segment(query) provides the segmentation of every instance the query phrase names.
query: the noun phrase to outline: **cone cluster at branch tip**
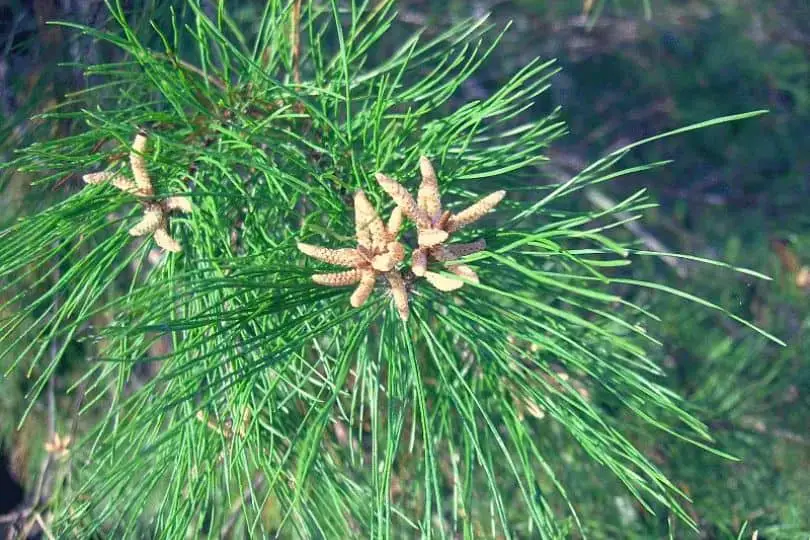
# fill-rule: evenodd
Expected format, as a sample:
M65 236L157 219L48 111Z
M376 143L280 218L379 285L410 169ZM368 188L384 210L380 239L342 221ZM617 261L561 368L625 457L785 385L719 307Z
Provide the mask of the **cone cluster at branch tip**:
M395 239L405 216L417 223L418 246L412 253L411 268L414 275L424 278L440 291L453 291L463 286L464 280L479 283L478 275L466 264L448 264L444 267L458 278L427 270L431 262L447 263L484 249L486 245L483 238L469 243L445 245L452 233L482 217L499 203L506 194L503 190L492 193L457 214L442 210L437 177L430 161L424 155L420 160L421 183L415 200L401 184L381 173L375 175L378 182L397 204L385 226L363 191L356 192L354 204L357 248L331 249L299 242L298 249L305 254L330 264L351 268L347 271L312 275L313 282L323 285L337 287L358 284L350 299L352 307L361 307L373 291L379 274L384 276L389 283L396 308L402 320L407 320L409 311L407 287L396 265L404 260L404 247Z
M182 251L181 245L168 233L168 224L169 216L172 211L178 211L184 213L189 213L193 210L190 201L184 197L171 197L158 201L147 200L154 195L154 188L146 167L146 161L144 155L148 143L147 135L141 130L136 136L132 144L129 159L134 182L128 179L119 173L107 171L85 174L82 179L88 184L99 184L108 182L121 191L131 194L139 198L144 205L144 217L128 231L131 236L141 236L152 234L156 244L164 250L176 253Z
M443 210L439 190L438 181L434 168L427 157L422 156L419 163L422 180L415 200L405 188L395 180L381 173L375 175L380 186L389 194L406 216L410 217L417 225L418 245L412 254L411 269L416 276L423 277L436 288L443 291L451 291L462 287L464 283L463 279L478 283L478 276L470 266L463 264L446 264L446 270L456 275L459 279L427 270L430 262L448 263L462 257L485 249L486 245L483 239L463 244L446 244L451 234L481 218L496 206L507 193L503 190L493 192L467 208L456 214Z
M396 308L402 321L407 320L409 313L407 293L404 281L396 267L404 258L404 248L396 239L402 220L401 213L395 209L386 226L362 190L356 193L354 199L357 248L332 249L298 242L298 249L306 255L330 264L351 268L346 271L312 275L313 281L318 284L337 287L358 284L350 299L352 307L361 307L372 293L378 277L383 276L389 283Z

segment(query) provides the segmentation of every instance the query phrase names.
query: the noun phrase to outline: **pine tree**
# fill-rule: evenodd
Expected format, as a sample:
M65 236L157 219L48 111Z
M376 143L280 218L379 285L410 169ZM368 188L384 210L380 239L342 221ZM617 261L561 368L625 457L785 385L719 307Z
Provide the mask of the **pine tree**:
M47 508L59 537L301 536L306 538L397 537L561 537L588 531L566 479L567 462L575 460L609 472L643 507L695 528L683 491L634 443L625 416L633 417L633 427L723 456L703 424L668 386L648 353L657 343L644 326L656 316L621 293L627 288L651 290L714 310L777 343L779 339L690 292L630 277L627 266L657 254L613 238L614 229L654 205L642 191L597 212L572 211L568 203L590 186L665 165L621 166L622 157L646 142L759 114L719 118L646 139L610 153L562 184L540 185L545 149L566 132L557 109L518 123L548 86L555 64L538 60L524 67L490 97L455 108L448 101L496 48L499 36L484 20L467 21L429 40L410 35L378 62L383 35L393 32L393 3L267 1L257 22L221 3L211 14L196 0L155 13L150 24L112 4L110 29L74 26L123 52L123 59L84 67L100 82L42 118L72 124L74 134L32 144L7 167L33 175L42 186L74 185L66 197L0 231L1 358L8 372L35 374L30 404L67 364L80 373L72 390L80 396L81 430L57 429L47 446L60 473ZM710 260L672 254L757 278L766 276Z

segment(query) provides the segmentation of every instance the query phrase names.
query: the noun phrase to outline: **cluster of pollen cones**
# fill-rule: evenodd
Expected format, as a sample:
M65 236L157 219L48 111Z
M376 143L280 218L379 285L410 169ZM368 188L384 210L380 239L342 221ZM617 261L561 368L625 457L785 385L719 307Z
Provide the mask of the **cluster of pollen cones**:
M418 246L412 251L411 268L415 276L424 278L440 291L452 291L462 287L465 281L478 283L478 276L469 265L452 262L457 259L484 249L485 243L483 239L463 244L447 244L452 233L478 220L496 206L506 194L503 190L492 193L457 214L442 209L436 172L427 157L420 157L421 182L416 199L398 182L381 173L376 174L376 181L391 197L397 205L385 225L362 190L357 192L354 199L357 248L332 249L301 243L297 246L302 253L327 263L350 269L342 272L312 275L312 280L319 284L338 287L358 284L350 300L352 306L361 307L374 289L378 276L382 275L389 283L394 302L401 319L407 320L409 313L407 288L397 265L404 260L404 246L396 240L405 215L416 224ZM430 262L446 263L444 267L452 276L428 270Z
M185 213L190 213L192 209L190 201L184 197L169 197L160 201L154 200L154 190L151 179L147 171L144 154L147 144L147 135L141 131L136 136L132 144L129 158L132 174L134 181L128 179L119 172L106 171L86 174L82 177L86 184L109 183L121 191L134 195L141 201L145 208L143 218L128 231L131 236L144 236L148 234L152 234L156 244L164 250L176 253L182 251L181 245L168 233L168 221L170 213L174 211Z

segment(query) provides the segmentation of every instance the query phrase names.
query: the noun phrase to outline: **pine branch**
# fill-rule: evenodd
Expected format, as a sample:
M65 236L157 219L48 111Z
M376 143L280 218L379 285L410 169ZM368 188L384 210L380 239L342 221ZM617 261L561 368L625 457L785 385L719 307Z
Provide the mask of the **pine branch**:
M648 352L660 343L644 329L656 316L618 294L630 287L669 294L715 311L775 341L775 337L713 303L669 286L632 279L618 271L640 253L611 235L652 205L642 191L588 213L567 213L566 201L599 184L664 164L618 168L629 149L664 137L753 115L741 115L705 122L631 144L548 189L532 180L545 150L565 129L557 114L532 109L554 72L552 62L531 62L488 98L456 106L457 89L485 63L499 40L483 20L466 21L426 41L416 34L380 60L395 17L391 3L268 1L254 28L241 28L223 4L212 18L198 0L190 0L143 28L118 4L109 6L116 27L104 31L69 25L122 51L125 60L87 67L104 82L74 97L83 106L45 115L44 120L70 120L83 132L34 144L11 164L47 185L81 174L91 184L0 232L0 291L6 295L0 328L0 359L9 370L38 371L32 395L49 390L56 365L71 343L82 343L82 379L87 395L82 412L95 418L70 451L81 464L55 506L54 534L178 537L238 533L236 523L242 517L250 534L334 538L424 535L563 536L567 517L583 529L583 519L559 458L566 445L621 484L647 511L657 504L693 528L683 492L637 444L631 430L605 411L608 405L647 430L720 455L703 423L659 379L663 372ZM155 374L138 386L129 384L141 365L155 365ZM165 254L131 237L151 233Z

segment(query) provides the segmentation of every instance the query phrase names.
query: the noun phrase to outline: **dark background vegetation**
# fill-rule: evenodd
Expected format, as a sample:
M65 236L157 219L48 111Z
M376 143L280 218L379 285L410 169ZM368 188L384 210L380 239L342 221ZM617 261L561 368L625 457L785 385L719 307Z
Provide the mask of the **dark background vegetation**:
M663 320L651 330L664 344L655 354L670 373L669 386L690 400L696 414L713 428L719 447L741 459L731 462L686 445L638 433L635 440L693 500L688 506L706 538L735 537L747 521L746 537L758 529L760 538L810 538L810 512L810 313L808 307L810 252L810 181L810 4L805 0L658 0L646 5L640 0L593 2L577 0L404 0L399 3L399 26L390 39L421 27L431 35L466 17L491 13L491 21L500 26L511 20L513 26L482 70L459 92L459 102L486 96L533 57L557 58L561 69L542 108L561 106L571 132L551 150L551 162L540 169L537 183L562 181L602 154L634 140L713 117L767 108L768 115L660 141L633 154L638 163L672 158L672 165L590 190L579 203L584 210L646 187L661 204L636 228L619 232L647 246L722 260L770 274L774 281L756 283L729 272L682 261L649 261L635 270L636 274L712 300L779 336L789 345L782 349L714 314L661 295L637 297ZM104 59L105 52L65 28L45 25L48 20L70 20L98 26L106 19L104 4L96 0L0 1L0 160L6 161L16 149L35 140L56 137L69 127L29 119L88 82L70 63ZM665 517L646 514L616 483L572 449L570 477L560 479L579 503L579 511L596 537L664 537L668 527ZM0 430L7 467L0 469L0 516L14 508L17 483L30 498L42 458L46 402L37 404L20 431L15 424L24 409L28 378L16 373L0 382ZM70 183L32 199L26 176L7 175L0 186L0 220L4 223L71 188ZM70 426L71 399L61 397L72 380L70 372L58 375L49 391ZM676 537L695 535L676 526ZM142 9L141 2L129 1L131 9Z

